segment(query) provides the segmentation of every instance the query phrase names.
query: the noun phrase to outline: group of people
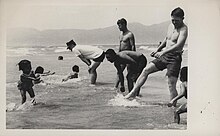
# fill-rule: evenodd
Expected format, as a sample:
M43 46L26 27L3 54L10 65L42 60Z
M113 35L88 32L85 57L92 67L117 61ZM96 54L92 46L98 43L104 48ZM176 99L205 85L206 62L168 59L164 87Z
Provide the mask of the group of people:
M97 77L97 69L106 57L109 62L114 63L114 65L117 70L117 77L116 82L114 87L121 91L121 92L125 92L124 79L123 71L127 68L127 74L126 76L128 88L128 94L124 97L127 99L133 98L140 95L140 90L146 81L149 75L153 73L167 69L168 83L170 94L170 102L167 106L176 106L177 100L184 96L186 97L187 83L187 74L185 68L181 68L182 57L183 49L188 33L188 29L184 22L184 11L179 7L174 9L171 13L171 24L169 25L167 34L164 40L160 44L157 49L149 55L156 58L147 64L147 58L141 53L136 51L135 40L134 34L127 28L127 21L123 18L118 20L117 23L118 27L121 32L119 38L120 42L119 47L119 51L117 52L112 49L108 49L105 51L97 47L86 45L78 45L72 40L66 43L68 49L72 52L78 57L88 66L88 70L90 77L90 82L93 87L96 83ZM179 124L179 114L186 112L186 105L179 107L175 113L175 121ZM179 77L185 77L183 81L181 78L182 83L181 87L182 93L178 95L176 88L176 84L179 76L179 73L183 74ZM76 73L67 77L67 78L62 81L65 81L72 78L78 77L79 68L76 65L73 69ZM32 72L30 67L25 69L21 69L23 72L21 79L26 75L31 77ZM28 91L32 99L34 96L33 89L31 89L33 85L31 84L22 92ZM27 99L22 95L22 103ZM34 79L27 78L28 82Z

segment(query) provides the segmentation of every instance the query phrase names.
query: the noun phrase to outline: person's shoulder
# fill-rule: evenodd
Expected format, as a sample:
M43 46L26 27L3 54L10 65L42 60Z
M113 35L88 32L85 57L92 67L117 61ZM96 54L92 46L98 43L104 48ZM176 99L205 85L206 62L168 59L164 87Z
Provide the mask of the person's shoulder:
M174 29L174 26L171 22L168 26L168 29Z
M132 33L129 29L129 31L127 35L130 37L134 37L133 31Z
M188 30L188 27L185 23L181 28L181 30L186 31Z

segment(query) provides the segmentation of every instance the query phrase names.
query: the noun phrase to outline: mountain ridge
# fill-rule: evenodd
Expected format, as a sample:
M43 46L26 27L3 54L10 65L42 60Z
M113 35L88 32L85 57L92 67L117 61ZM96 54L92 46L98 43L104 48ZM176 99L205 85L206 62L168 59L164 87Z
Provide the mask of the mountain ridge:
M45 45L45 46L49 45L53 45L64 44L68 41L72 39L78 44L100 44L98 45L104 44L102 45L111 44L119 44L119 38L120 30L119 32L117 25L107 27L103 28L89 29L90 30L84 29L51 29L39 30L32 28L11 28L7 30L7 46L19 44L19 45L24 44L28 46L31 45L40 46ZM136 43L158 43L163 40L166 35L167 30L168 26L170 23L170 21L166 21L158 24L155 24L147 26L137 22L132 23L128 23L128 29L134 33Z

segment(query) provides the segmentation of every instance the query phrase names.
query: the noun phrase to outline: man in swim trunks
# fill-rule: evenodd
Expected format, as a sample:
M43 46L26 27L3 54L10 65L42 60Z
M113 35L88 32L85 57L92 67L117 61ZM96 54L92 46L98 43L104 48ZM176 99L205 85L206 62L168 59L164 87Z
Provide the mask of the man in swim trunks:
M130 30L129 31L127 27L127 23L126 19L122 18L117 21L118 28L121 32L120 36L119 37L120 44L119 47L119 52L127 50L134 51L136 51L135 40L134 35ZM116 85L115 83L115 88L118 88L119 82L119 76L117 73ZM123 71L124 71L124 70L126 67L126 65L122 64L121 63L121 67Z
M97 74L96 70L101 63L104 59L105 58L105 54L103 50L97 47L92 46L88 45L77 45L76 47L76 43L72 40L66 43L68 49L71 51L85 63L88 65L88 71L90 75L91 83L91 85L95 85L96 84Z
M167 69L168 83L169 88L170 92L170 100L177 96L176 84L181 66L183 48L188 35L188 30L187 26L183 23L184 17L184 11L180 8L178 7L171 12L171 18L172 24L170 24L168 28L168 32L166 37L161 44L157 49L157 50L151 53L151 56L155 57L156 59L151 62L146 66L137 80L137 81L132 90L129 94L124 97L126 98L135 97L136 92L141 88L147 79L149 74L166 69Z
M133 86L133 82L135 82L138 77L139 76L146 65L147 64L147 60L145 56L141 53L132 51L124 51L117 53L112 49L109 49L105 52L107 60L111 62L112 64L114 61L114 66L116 67L118 75L119 75L120 85L120 91L123 92L125 91L124 82L123 70L121 66L121 64L127 65L127 74L126 79L127 77L128 88L129 92L132 90ZM137 95L139 95L139 91L137 91Z

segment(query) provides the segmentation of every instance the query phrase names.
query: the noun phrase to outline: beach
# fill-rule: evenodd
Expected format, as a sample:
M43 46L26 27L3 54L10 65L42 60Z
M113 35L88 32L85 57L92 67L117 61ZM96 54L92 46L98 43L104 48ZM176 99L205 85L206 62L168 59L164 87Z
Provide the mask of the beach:
M90 81L87 66L70 51L66 50L65 45L60 45L58 46L50 46L12 47L7 47L7 52L6 65L7 69L6 78L6 107L8 110L6 113L6 129L145 129L183 129L187 129L187 113L181 114L181 119L180 124L173 124L173 112L176 110L167 106L169 99L169 93L166 74L166 70L155 73L149 76L148 80L141 89L141 95L143 96L131 101L123 99L121 94L117 94L113 89L115 82L116 74L116 70L112 63L109 62L105 59L98 69L97 86L90 86ZM21 59L27 59L31 61L33 70L38 66L42 66L47 71L56 72L55 74L42 79L49 85L43 84L34 85L34 89L36 97L37 105L31 106L27 104L17 110L17 106L21 103L21 98L19 90L17 88L17 82L21 73L16 65ZM70 73L73 65L77 65L80 67L79 78L63 83L61 81L64 77ZM155 47L141 45L143 46L137 46L137 51L141 52L147 57L148 63L155 58L150 57L150 53ZM184 49L182 66L187 66L188 52L187 48ZM115 49L119 46L114 45L110 46L98 46L104 50L111 48ZM183 103L187 101L184 97L178 101L177 106L181 105ZM64 60L58 60L58 56L63 56ZM178 80L177 87L178 92L180 83ZM27 101L31 100L27 92L27 94ZM126 88L124 95L128 93ZM124 83L127 89L127 82Z

